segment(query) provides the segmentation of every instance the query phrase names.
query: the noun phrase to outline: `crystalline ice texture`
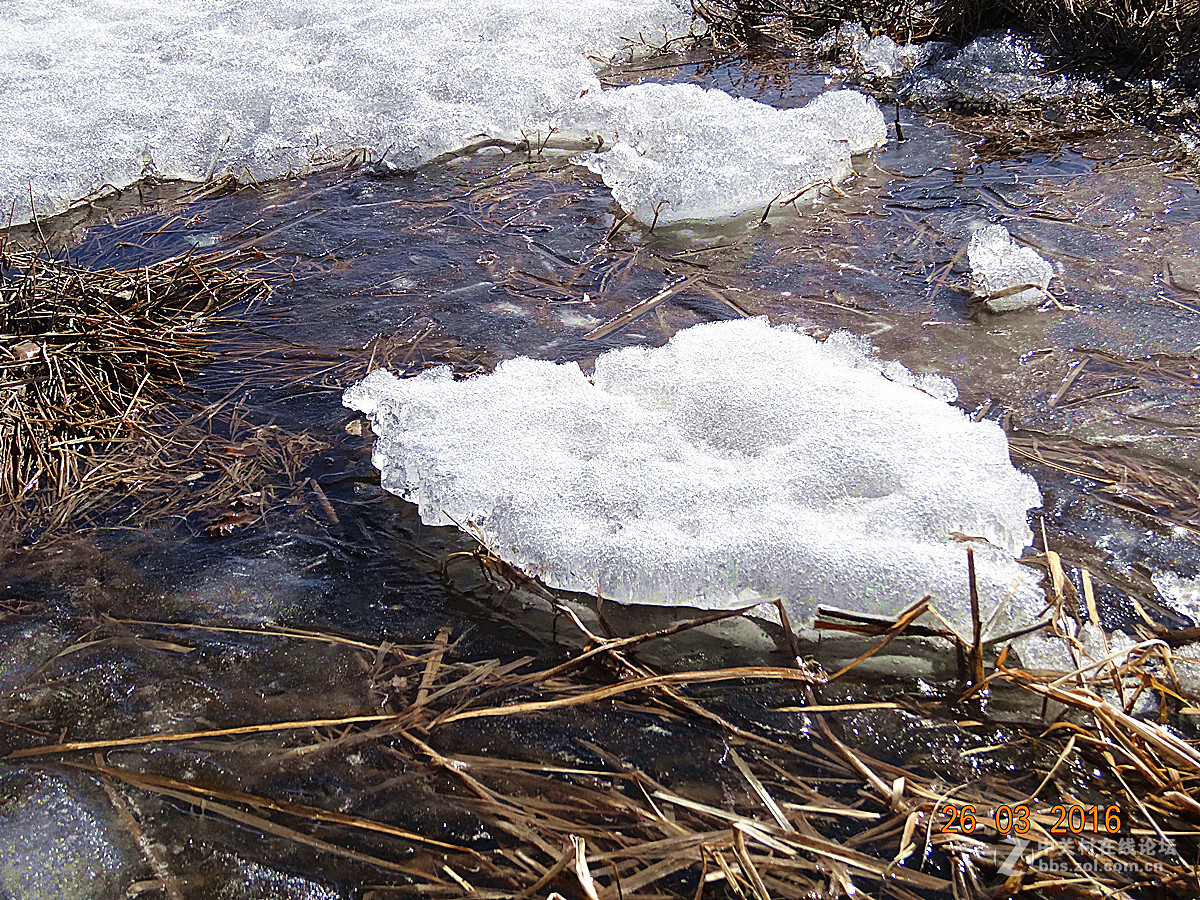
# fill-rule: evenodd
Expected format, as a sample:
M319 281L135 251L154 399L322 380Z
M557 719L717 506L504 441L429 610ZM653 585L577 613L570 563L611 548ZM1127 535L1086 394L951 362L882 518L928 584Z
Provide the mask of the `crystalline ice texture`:
M558 125L562 133L601 137L601 150L580 159L609 185L617 202L642 222L666 224L683 220L710 220L764 209L774 200L784 203L805 189L845 179L851 172L851 156L876 148L886 142L887 125L876 101L858 92L842 90L824 94L804 108L781 110L747 99L736 99L723 92L686 85L644 84L586 95L568 109Z
M83 900L103 896L121 896L126 886L136 879L141 862L130 835L115 824L111 809L96 785L70 775L13 769L0 773L0 791L6 799L0 808L0 894L4 898L54 898L58 900Z
M415 501L426 523L475 525L502 557L553 586L628 601L721 608L760 598L783 597L794 617L806 620L819 602L891 614L929 593L965 628L968 591L965 549L951 533L987 538L991 545L976 542L979 583L987 612L1008 597L995 627L1029 619L1038 610L1035 574L1012 560L1030 540L1025 511L1042 503L1034 481L1011 468L1004 433L895 378L904 370L878 361L861 340L840 334L821 344L795 330L756 319L697 326L678 333L665 348L615 350L599 357L591 381L575 366L519 358L503 363L491 375L455 381L444 368L403 380L379 370L345 392L345 404L370 415L377 438L374 460L386 489Z
M393 0L364 5L348 0L256 0L220 5L188 0L166 6L149 0L54 2L15 0L6 7L7 24L23 39L0 44L0 82L6 89L0 114L0 204L19 220L29 216L30 188L38 211L43 214L104 185L126 186L149 165L162 175L194 179L247 167L256 177L276 176L353 147L365 147L401 167L414 167L485 135L509 140L538 139L557 126L559 140L605 134L608 151L588 160L613 188L618 201L647 223L658 208L660 222L729 215L766 206L771 199L815 182L840 180L850 173L849 155L883 144L887 127L873 101L852 92L830 92L805 111L783 111L680 85L604 90L595 74L596 61L627 50L627 40L657 42L689 32L692 6L684 0L437 0Z
M974 288L992 312L1003 312L1039 306L1046 299L1048 286L1053 274L1052 266L1033 250L1016 244L1005 227L998 225L989 225L976 230L972 235L968 248L968 256ZM1024 290L1018 290L1023 285L1030 286Z
M1171 572L1162 572L1152 575L1152 582L1157 591L1178 611L1200 623L1200 578L1190 579L1181 577Z
M1060 73L1047 73L1044 59L1025 38L1011 31L983 35L959 50L944 42L929 42L898 44L886 35L871 36L861 23L843 22L819 39L814 47L819 55L835 61L845 75L857 79L881 79L902 78L896 92L902 99L927 103L969 102L1005 105L1034 98L1049 100L1099 92L1101 88L1095 82Z
M861 23L844 22L818 40L815 47L818 54L835 60L857 77L868 76L876 78L889 79L923 65L943 51L943 45L935 42L898 44L887 35L870 36Z
M956 54L945 53L946 45L939 45L929 59L929 64L912 73L900 87L898 93L907 100L934 103L971 101L1002 105L1035 98L1048 100L1098 92L1100 88L1095 82L1060 73L1047 73L1044 58L1020 35L1007 31L979 37Z
M31 189L39 214L78 198L107 182L121 188L136 179L148 160L164 175L201 179L210 169L236 171L248 165L258 178L281 174L325 152L366 146L401 166L411 166L467 144L481 132L512 139L545 128L550 116L582 92L601 90L590 56L605 60L642 36L652 43L689 32L692 7L683 0L389 0L240 0L236 2L129 0L9 0L4 6L7 39L0 42L0 209L28 219Z

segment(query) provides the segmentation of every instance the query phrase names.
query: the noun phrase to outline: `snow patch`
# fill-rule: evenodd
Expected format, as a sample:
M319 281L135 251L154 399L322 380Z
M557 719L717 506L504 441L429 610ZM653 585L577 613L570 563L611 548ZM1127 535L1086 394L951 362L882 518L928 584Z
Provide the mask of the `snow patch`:
M819 602L891 615L929 593L955 622L969 628L966 552L953 533L987 539L973 544L986 617L1000 604L995 629L1029 621L1042 607L1037 574L1013 561L1030 540L1025 511L1042 502L1034 481L1011 468L1005 435L995 424L978 422L908 382L946 388L878 360L864 341L839 333L822 344L788 326L772 327L762 318L702 325L679 332L664 348L627 348L602 354L590 381L578 367L522 358L504 362L490 375L455 381L446 367L405 379L377 370L345 393L344 404L370 415L377 438L374 460L386 489L417 502L424 522L478 528L501 557L553 586L625 601L719 608L781 596L796 620L808 620Z
M251 169L258 178L279 175L331 152L366 146L404 169L468 144L481 133L513 140L548 129L550 117L581 93L601 90L592 59L606 60L643 38L653 44L687 33L692 26L691 7L685 0L598 0L577 4L548 0L387 0L366 4L348 0L183 0L168 4L150 0L11 0L4 7L7 40L0 43L0 79L5 103L0 108L0 207L28 217L31 189L39 214L58 208L108 183L123 188L151 165L162 175L200 180L210 171Z
M602 150L581 161L602 175L620 203L644 223L722 217L762 208L773 198L848 176L851 156L883 144L887 129L875 102L855 92L832 92L801 111L786 111L685 85L651 85L605 90L594 72L604 62L689 33L695 25L687 0L594 0L583 5L544 0L395 0L366 4L345 0L248 0L236 3L77 0L14 0L5 7L7 27L22 39L0 43L0 80L6 101L0 111L0 205L20 220L30 215L30 200L41 215L57 210L106 184L121 188L147 173L193 180L246 169L261 179L300 170L360 146L395 168L410 169L486 137L545 146L575 142L575 153L603 138Z

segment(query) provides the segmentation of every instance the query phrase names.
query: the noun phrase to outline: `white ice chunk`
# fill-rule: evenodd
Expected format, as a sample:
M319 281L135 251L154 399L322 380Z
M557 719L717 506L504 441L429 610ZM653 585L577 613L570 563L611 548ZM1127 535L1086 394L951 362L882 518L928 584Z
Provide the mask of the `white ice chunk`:
M691 5L683 0L592 0L586 3L539 0L247 0L237 2L130 0L9 0L4 5L6 39L0 41L0 209L28 218L31 189L39 214L61 207L108 182L120 188L136 179L150 160L161 175L198 179L210 171L251 169L258 178L278 175L333 152L363 146L401 166L413 166L468 143L480 133L513 139L544 132L551 117L584 91L600 92L595 66L642 38L654 44L687 33L692 26Z
M445 367L403 380L379 370L345 392L345 405L370 414L377 437L374 458L386 489L415 501L425 522L478 527L500 556L551 585L625 601L723 608L757 598L782 596L797 619L807 620L818 602L891 614L930 592L959 626L968 628L966 551L951 533L987 538L991 545L975 542L980 589L988 611L1007 596L996 630L1029 620L1041 607L1036 574L1012 559L1031 540L1025 512L1042 501L1034 481L1011 467L1004 433L903 382L858 339L840 333L822 344L789 326L772 327L762 318L694 326L657 349L631 348L602 354L590 381L578 367L522 358L504 362L490 375L455 381Z
M1052 266L1033 249L1017 245L1005 227L998 225L989 225L978 229L972 234L968 249L968 257L974 289L992 312L1002 312L1035 307L1044 302L1048 295L1047 289L1053 274Z
M1170 604L1177 611L1192 618L1195 622L1200 623L1200 578L1184 578L1170 572L1154 573L1151 580L1155 588Z
M799 111L806 117L827 129L837 141L843 141L851 154L861 154L880 147L886 143L888 128L882 112L874 99L857 91L845 90L835 90L824 93Z
M608 183L617 202L642 222L667 224L684 220L711 220L764 209L775 200L782 204L806 190L845 179L852 173L851 157L885 144L888 125L874 100L858 92L842 90L825 93L804 108L780 110L749 99L736 99L725 93L684 84L665 85L646 84L589 93L568 108L557 125L559 133L601 140L600 151L579 159Z

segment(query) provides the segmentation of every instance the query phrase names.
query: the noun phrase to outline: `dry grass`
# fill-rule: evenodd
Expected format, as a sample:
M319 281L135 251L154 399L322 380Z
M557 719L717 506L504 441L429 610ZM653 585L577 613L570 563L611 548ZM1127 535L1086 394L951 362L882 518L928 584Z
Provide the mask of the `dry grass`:
M34 729L9 733L20 748L6 759L90 771L120 796L154 795L358 868L371 897L584 897L588 898L841 896L950 897L1195 897L1200 836L1200 753L1174 729L1198 709L1174 679L1178 652L1152 637L1131 650L1091 659L1081 653L1064 617L1053 624L1079 663L1073 672L1033 672L1014 665L1003 651L945 700L918 704L902 697L870 702L825 701L829 681L815 665L661 672L638 661L638 651L651 642L746 611L733 611L626 638L598 636L556 597L533 584L530 589L572 622L577 652L560 659L462 660L447 628L424 645L372 644L298 629L240 629L113 620L88 635L88 641L177 642L201 632L242 631L266 640L328 643L357 658L369 677L361 708L341 716L59 743L37 738ZM303 798L155 772L150 753L165 743L190 743L199 748L251 736L257 772L271 759L282 770L317 756L330 764L376 747L399 771L424 771L448 800L476 816L495 839L470 845L408 823L314 805ZM1007 725L1036 761L1030 768L957 780L925 764L881 759L859 749L841 722L866 710L898 710L983 735L994 725L980 697L1026 696L1021 721ZM564 764L559 749L540 746L536 737L545 722L569 728L575 713L587 709L592 719L612 714L648 716L681 733L695 728L722 736L725 756L698 778L690 758L679 775L653 777L637 764L638 752L605 732L575 732L574 743L593 763ZM914 624L920 605L893 623L823 623L827 629L847 629L878 645L943 631ZM518 755L470 753L462 737L494 721L531 736ZM725 699L752 684L770 685L777 704L757 721L731 717ZM471 562L508 586L523 579L487 553L449 563ZM1002 833L1009 823L1001 809L1012 811L1029 830L1016 845ZM1161 721L1134 715L1139 698L1160 697ZM155 876L169 888L172 860L163 858ZM972 752L1004 756L1012 748L986 745Z
M187 379L210 357L210 333L222 308L260 295L268 284L267 261L260 253L244 249L178 256L134 270L96 270L0 243L0 521L11 534L53 516L63 521L63 510L77 509L83 494L94 494L98 487L97 460L119 457L126 443L145 453L141 430L151 412L187 390Z
M873 33L885 33L902 42L941 39L967 41L987 31L1011 27L1050 39L1064 62L1083 69L1090 76L1119 82L1128 77L1166 78L1183 85L1200 86L1200 4L1193 0L1043 0L1028 5L1004 0L960 0L956 2L889 2L878 0L851 3L844 0L695 0L694 6L719 35L741 41L756 33L777 33L781 30L813 38L844 21L860 21Z
M1120 61L1150 73L1166 66L1194 66L1193 54L1200 45L1200 6L1193 0L1044 0L1030 4L1017 4L1007 0L964 0L934 3L890 3L877 0L854 3L829 0L696 0L696 10L722 33L741 33L769 24L784 24L802 34L819 34L842 21L860 21L872 31L886 33L898 40L954 39L967 41L985 31L1010 26L1049 32L1062 47L1093 57Z

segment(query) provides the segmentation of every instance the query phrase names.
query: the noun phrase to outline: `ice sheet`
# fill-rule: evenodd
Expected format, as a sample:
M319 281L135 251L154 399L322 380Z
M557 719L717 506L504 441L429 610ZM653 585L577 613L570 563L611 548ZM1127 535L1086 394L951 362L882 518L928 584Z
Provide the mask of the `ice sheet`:
M151 0L12 0L4 5L6 40L0 42L0 132L0 204L19 219L29 216L30 190L39 213L51 211L105 184L128 185L147 167L172 177L201 178L211 169L237 171L246 165L259 177L281 174L329 150L366 146L408 167L464 145L481 132L512 138L545 128L552 113L583 92L600 90L592 58L607 59L640 35L653 44L691 29L691 7L683 0L519 0L394 0L365 4L347 0L184 0L167 4Z
M93 898L127 896L124 889L136 880L141 861L126 831L112 825L111 804L106 801L98 786L84 779L51 772L23 771L6 767L0 771L0 794L5 798L0 807L0 897L15 900L89 900Z
M960 625L967 621L966 551L953 534L987 538L975 543L982 596L989 611L1010 592L1015 595L995 627L1026 620L1039 609L1034 573L1012 560L1030 540L1025 511L1042 503L1034 481L1011 468L1004 434L995 424L977 423L925 390L948 394L943 379L920 378L876 359L863 342L842 333L821 344L794 329L756 319L697 326L678 333L664 349L624 349L601 355L590 380L577 367L521 358L505 362L492 375L457 381L443 368L405 380L379 370L346 392L344 403L370 415L377 438L374 457L385 488L415 501L427 523L477 526L500 556L552 585L623 601L724 607L759 598L782 596L797 619L806 620L819 602L890 614L931 592Z
M976 292L994 313L1036 307L1047 299L1047 289L1053 274L1053 267L1034 250L1017 244L1003 225L987 225L976 230L972 235L968 247L968 259L972 274L972 283Z

